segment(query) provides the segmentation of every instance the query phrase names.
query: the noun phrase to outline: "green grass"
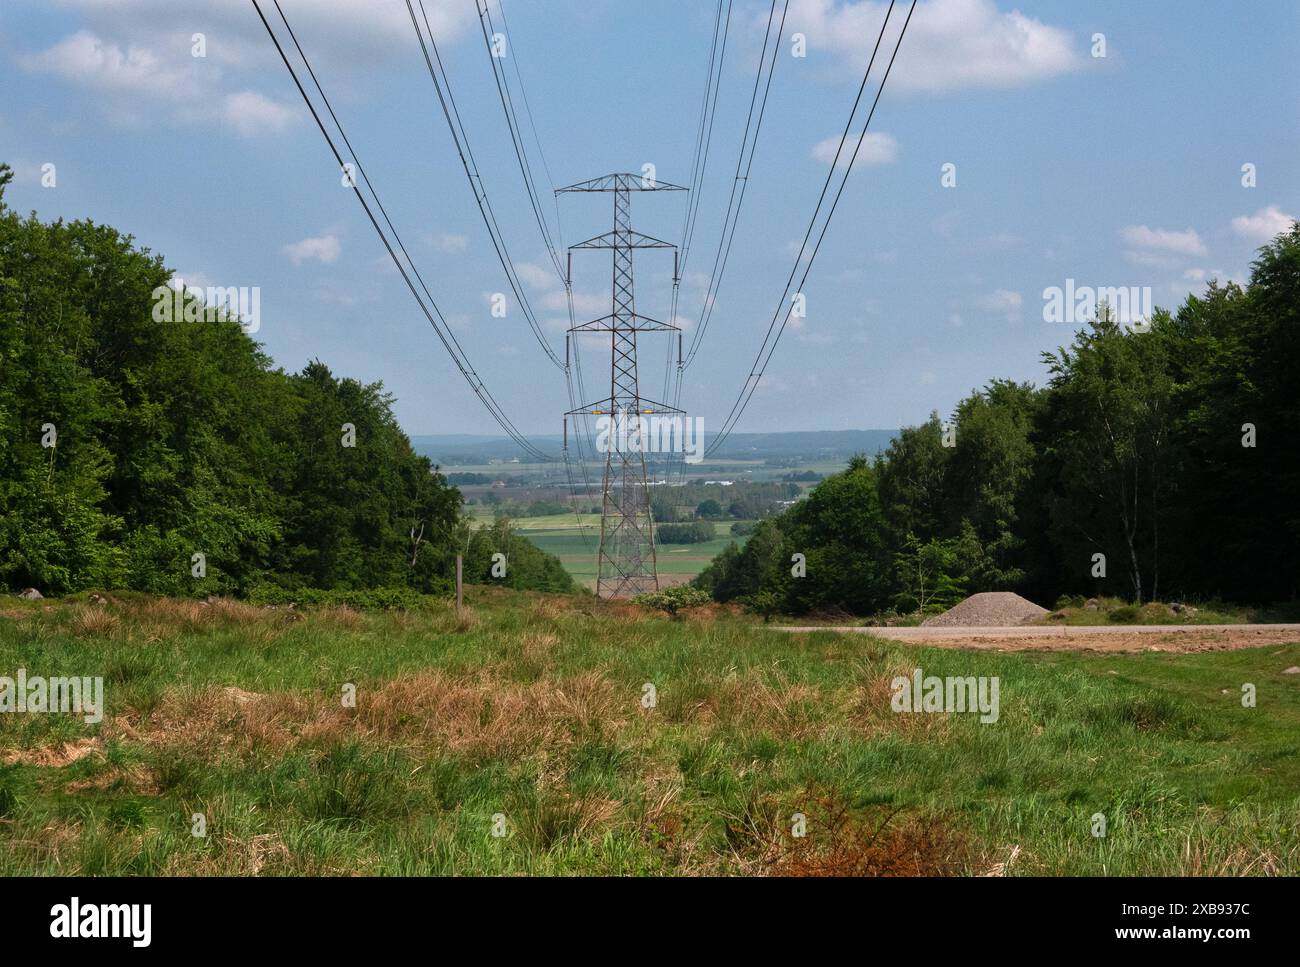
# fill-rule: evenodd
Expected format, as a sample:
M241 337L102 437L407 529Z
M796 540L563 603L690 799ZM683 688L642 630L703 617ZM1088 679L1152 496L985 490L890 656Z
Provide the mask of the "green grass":
M1246 623L1258 619L1245 608L1235 608L1221 605L1214 607L1196 607L1194 614L1188 611L1176 612L1163 602L1153 602L1140 606L1127 604L1117 599L1102 598L1096 610L1073 606L1063 608L1042 618L1039 623L1091 626L1118 624L1151 625L1210 625Z
M715 608L675 622L625 605L474 588L463 618L438 601L410 613L290 612L132 598L100 607L80 603L6 604L0 623L0 673L104 675L108 714L97 726L69 716L0 714L0 874L667 874L795 872L988 872L1015 855L1010 874L1300 874L1300 678L1282 671L1300 663L1300 644L1197 654L994 653L922 648L836 633L782 634ZM999 676L1001 719L982 726L973 715L899 715L889 711L889 680L918 666L928 675ZM808 815L808 838L787 835L794 812ZM1240 705L1244 681L1257 687L1257 708ZM189 834L195 811L208 819L205 839ZM339 701L344 683L358 686L355 710ZM1106 838L1090 835L1091 816L1107 817ZM645 682L657 688L657 707L641 707ZM507 837L490 835L496 815L505 817Z
M598 515L583 515L585 534L577 528L575 516L570 515L566 518L554 517L524 518L514 521L518 535L525 537L542 550L558 557L568 572L579 582L594 582L596 575L596 550L599 540L600 524ZM657 569L660 574L696 576L733 541L743 546L749 536L734 537L729 533L734 520L714 522L716 538L708 542L687 545L661 544L656 547Z

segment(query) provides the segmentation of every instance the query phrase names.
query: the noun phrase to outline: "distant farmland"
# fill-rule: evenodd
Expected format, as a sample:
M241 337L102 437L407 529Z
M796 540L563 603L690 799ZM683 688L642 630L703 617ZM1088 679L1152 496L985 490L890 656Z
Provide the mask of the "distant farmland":
M513 522L517 533L526 538L542 550L559 558L568 572L579 582L593 588L596 576L596 553L600 530L600 515L584 514L519 519ZM658 572L664 584L685 583L703 570L714 557L733 541L742 546L749 538L732 536L729 531L735 520L714 522L715 539L705 543L686 545L664 544L657 547Z

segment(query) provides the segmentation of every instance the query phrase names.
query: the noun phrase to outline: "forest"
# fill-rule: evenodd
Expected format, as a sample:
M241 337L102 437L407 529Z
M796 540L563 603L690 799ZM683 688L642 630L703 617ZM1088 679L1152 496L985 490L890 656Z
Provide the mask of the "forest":
M1267 605L1296 600L1300 587L1300 224L1259 250L1246 285L1213 283L1172 312L1158 308L1142 326L1122 326L1104 305L1068 345L1043 356L1046 378L1042 386L995 379L958 402L954 412L906 429L874 461L860 456L785 512L760 522L745 547L729 546L695 581L721 601L749 601L765 611L880 613L942 610L970 592L1011 589L1047 605L1064 595L1109 595L1133 602L1191 600Z
M133 590L180 596L216 594L271 598L303 589L344 590L388 588L440 594L453 586L455 554L464 554L467 581L490 581L494 553L506 555L504 585L565 592L573 584L558 561L511 533L508 522L474 531L463 512L461 495L411 444L395 419L384 387L337 376L319 360L292 374L275 367L237 320L156 322L154 293L172 278L162 258L110 227L85 221L47 223L5 207L2 193L12 174L0 164L0 586L59 594L91 588Z

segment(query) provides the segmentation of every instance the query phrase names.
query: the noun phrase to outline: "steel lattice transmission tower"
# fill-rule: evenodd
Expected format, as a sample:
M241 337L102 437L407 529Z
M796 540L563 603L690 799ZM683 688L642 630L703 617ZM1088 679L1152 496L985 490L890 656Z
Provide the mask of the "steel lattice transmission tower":
M611 360L609 397L589 402L566 414L564 444L567 451L568 416L606 416L618 426L632 425L646 414L681 414L677 409L645 399L639 391L637 363L637 333L651 331L677 333L680 364L680 328L636 313L633 280L633 252L637 249L668 249L674 252L674 283L678 276L676 245L638 233L631 228L631 193L645 191L682 191L687 189L639 175L619 172L560 189L556 193L612 193L614 230L570 246L568 278L571 287L572 251L610 249L613 255L611 314L570 328L566 337L566 364L574 334L610 332ZM611 432L605 454L602 491L602 512L596 589L597 597L626 597L658 589L653 523L650 506L644 446L631 446L622 433Z

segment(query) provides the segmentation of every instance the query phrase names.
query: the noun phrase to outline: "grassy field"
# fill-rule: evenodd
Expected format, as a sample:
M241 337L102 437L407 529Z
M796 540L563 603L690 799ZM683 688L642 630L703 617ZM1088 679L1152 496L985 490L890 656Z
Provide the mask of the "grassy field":
M581 515L582 529L578 527L579 516L569 515L551 517L521 518L512 522L518 534L528 539L542 550L558 557L568 572L581 584L593 589L596 576L596 551L600 530L600 515ZM716 538L712 541L689 545L662 544L657 546L657 572L671 580L687 580L699 574L732 540L743 546L748 537L734 537L729 533L733 521L714 522Z
M861 636L780 634L713 606L676 621L623 605L474 588L466 616L437 601L416 612L363 614L337 607L304 614L240 604L140 599L5 605L0 617L0 675L103 675L107 712L97 726L68 715L0 714L0 874L1051 874L1300 874L1300 680L1282 670L1300 663L1300 644L1190 655L1006 654L915 648ZM919 666L929 675L999 676L1001 717L985 726L972 714L900 714L890 711L890 680ZM1241 707L1243 682L1258 689L1258 708ZM806 815L807 836L790 836L794 813ZM1089 833L1096 813L1107 817L1105 838ZM191 835L196 812L206 819L206 836ZM658 691L654 708L642 705L647 682ZM356 686L355 708L341 701L348 683Z

